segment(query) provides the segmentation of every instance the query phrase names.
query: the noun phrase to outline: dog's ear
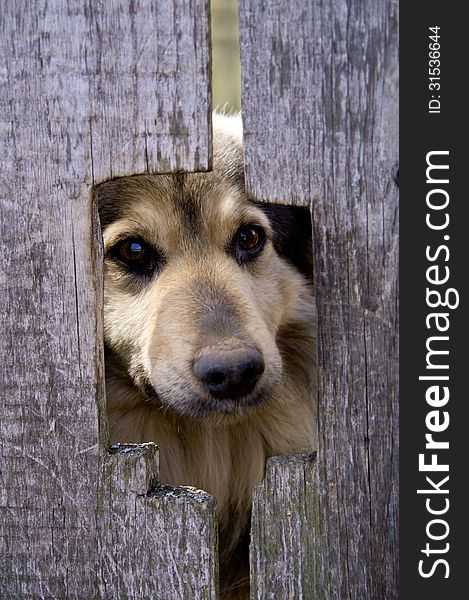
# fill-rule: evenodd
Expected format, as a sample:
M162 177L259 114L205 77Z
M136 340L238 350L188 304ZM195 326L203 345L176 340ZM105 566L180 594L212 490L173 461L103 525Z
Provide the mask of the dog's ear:
M94 188L94 197L97 205L101 228L104 231L107 226L116 220L121 216L122 208L120 200L120 196L121 186L119 180L112 180L99 185Z
M311 219L311 215L309 209L304 207L264 204L259 204L259 206L268 218L274 233L274 248L278 254L289 261L303 274L312 280L313 276L312 228Z

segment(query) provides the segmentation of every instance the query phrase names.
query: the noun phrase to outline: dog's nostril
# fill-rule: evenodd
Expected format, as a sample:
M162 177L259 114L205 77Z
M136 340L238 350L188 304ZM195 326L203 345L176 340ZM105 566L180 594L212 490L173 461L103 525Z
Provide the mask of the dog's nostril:
M247 351L243 350L238 351L212 352L202 354L193 364L193 370L194 374L212 396L221 399L236 399L248 394L253 390L265 367L262 355L258 350L251 349Z
M224 373L220 371L214 371L213 373L209 373L206 383L209 385L212 385L217 386L223 384L225 377Z

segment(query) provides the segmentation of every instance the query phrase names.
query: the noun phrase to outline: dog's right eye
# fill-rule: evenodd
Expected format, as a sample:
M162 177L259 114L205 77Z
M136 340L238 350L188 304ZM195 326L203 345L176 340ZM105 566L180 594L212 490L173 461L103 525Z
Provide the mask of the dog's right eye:
M264 229L257 225L249 224L240 227L237 232L231 244L231 251L235 256L239 264L244 264L256 258L257 255L261 252L266 240L266 234Z
M137 274L150 275L155 271L159 261L159 256L155 250L148 244L140 238L128 238L117 243L111 250L110 254L113 259L130 271Z

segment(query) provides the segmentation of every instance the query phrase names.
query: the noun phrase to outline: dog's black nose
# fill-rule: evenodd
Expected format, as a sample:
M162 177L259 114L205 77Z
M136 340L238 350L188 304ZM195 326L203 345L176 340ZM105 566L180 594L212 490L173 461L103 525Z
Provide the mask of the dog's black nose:
M193 371L195 375L213 397L220 399L237 399L250 393L254 388L265 367L262 355L257 349L239 349L223 351L211 351L203 354L193 362Z

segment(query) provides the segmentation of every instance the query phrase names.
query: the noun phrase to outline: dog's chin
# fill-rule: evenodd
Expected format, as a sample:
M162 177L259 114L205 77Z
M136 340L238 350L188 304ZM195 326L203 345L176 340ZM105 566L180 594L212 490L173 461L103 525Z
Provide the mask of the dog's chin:
M264 388L255 391L251 394L235 399L218 399L208 396L201 396L196 393L192 394L174 395L157 389L148 382L144 386L144 392L147 400L159 407L165 413L196 420L207 420L212 422L227 423L239 421L248 417L251 413L267 404L272 392Z

